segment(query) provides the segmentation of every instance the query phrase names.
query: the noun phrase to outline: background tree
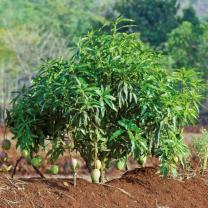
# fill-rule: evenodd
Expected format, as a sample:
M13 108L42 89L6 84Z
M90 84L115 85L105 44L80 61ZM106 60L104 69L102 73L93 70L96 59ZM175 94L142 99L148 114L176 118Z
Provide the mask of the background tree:
M116 4L115 9L124 17L134 20L136 25L133 31L139 31L141 34L141 39L144 41L149 43L154 46L158 46L162 43L166 41L167 37L167 33L168 33L174 28L178 27L178 19L177 14L179 7L178 0L154 0L156 1L148 0L131 0L129 1L125 0L121 0Z
M167 34L177 27L183 21L189 21L194 24L199 24L199 20L196 16L195 12L192 6L188 6L187 8L182 8L180 5L180 1L176 0L154 0L156 1L148 0L129 0L131 1L124 0L120 0L115 5L115 9L124 17L134 20L136 25L132 31L139 31L141 35L141 40L148 42L155 47L159 46L164 43L167 39Z
M169 54L173 61L173 67L175 68L188 67L196 67L198 62L197 53L198 55L198 49L199 39L198 35L200 35L195 31L194 30L194 26L189 22L183 22L179 27L170 32L166 45L167 50Z
M194 25L189 22L183 22L180 26L172 31L168 36L168 40L166 44L166 51L171 61L170 62L173 69L184 68L182 67L190 68L194 68L198 72L200 72L201 76L207 83L208 77L208 61L207 63L208 58L207 54L208 48L208 30L207 23L203 23L199 25ZM206 94L205 109L203 106L203 111L207 111L208 102L207 97L208 99L207 91Z
M200 37L200 40L198 53L199 67L200 71L204 72L203 73L203 76L206 82L208 88L208 23L204 23L201 25L202 33ZM206 92L206 96L204 110L206 113L208 110L208 89Z
M196 13L193 7L191 6L188 7L183 9L182 15L181 22L186 21L190 22L191 23L195 26L199 25L200 24L200 20L199 19L196 15Z
M173 62L172 66L174 67L172 68L180 68L185 67L194 68L198 71L201 72L203 77L206 78L207 76L207 69L208 65L207 60L207 53L208 45L207 47L208 34L208 30L207 23L202 23L199 25L193 25L192 23L184 21L180 26L169 33L168 38L166 45L166 51L171 58Z

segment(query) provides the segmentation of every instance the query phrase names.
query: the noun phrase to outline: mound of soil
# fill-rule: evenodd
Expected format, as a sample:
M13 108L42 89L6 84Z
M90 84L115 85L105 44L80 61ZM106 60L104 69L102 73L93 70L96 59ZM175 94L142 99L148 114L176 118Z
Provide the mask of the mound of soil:
M196 125L192 126L188 126L184 127L184 133L201 133L202 129L208 129L208 125Z
M77 182L77 187L73 187L72 181L67 179L11 179L6 176L0 175L0 208L8 207L17 208L15 207L28 208L34 207L47 208L102 208L166 208L208 208L208 203L207 199L208 195L208 178L201 178L197 176L183 181L179 181L165 178L165 179L159 177L154 168L141 168L125 173L120 179L115 179L105 184L93 184L79 178Z

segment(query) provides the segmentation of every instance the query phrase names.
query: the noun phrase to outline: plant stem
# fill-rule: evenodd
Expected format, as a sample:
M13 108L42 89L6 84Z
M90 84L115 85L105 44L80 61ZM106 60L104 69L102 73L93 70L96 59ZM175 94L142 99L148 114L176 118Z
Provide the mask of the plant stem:
M106 167L104 166L106 166L104 161L102 161L101 169L101 173L100 182L103 183L104 183L106 179L106 174L105 173L106 169L105 171Z
M75 171L73 174L73 184L75 188L76 186L77 173Z
M34 166L32 166L36 172L37 174L41 176L41 178L45 178L45 176L41 173L39 169Z
M15 166L12 172L11 178L13 178L16 173L16 169L19 163L23 158L22 155L16 162Z

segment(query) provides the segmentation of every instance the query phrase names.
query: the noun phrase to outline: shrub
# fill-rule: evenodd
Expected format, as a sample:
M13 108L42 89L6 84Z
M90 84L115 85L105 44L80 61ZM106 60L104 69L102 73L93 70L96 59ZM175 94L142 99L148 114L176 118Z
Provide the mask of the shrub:
M182 142L182 126L197 119L198 103L200 99L201 82L197 79L197 75L192 71L183 70L175 72L171 72L165 69L161 63L163 56L155 53L138 39L136 34L119 33L118 24L124 20L118 19L112 24L111 35L105 34L102 30L91 32L79 42L74 56L69 60L49 60L40 67L40 72L34 80L32 86L28 89L23 89L22 93L13 100L13 108L8 112L7 123L14 134L14 138L17 142L17 147L29 150L31 154L41 147L45 148L47 139L53 145L48 154L54 161L70 146L81 154L85 161L90 172L92 171L94 162L98 159L102 162L102 174L112 159L121 160L131 156L136 160L149 155L157 155L161 161L163 172L166 176L170 169L169 158L177 156L182 160L187 149ZM65 141L67 132L71 141ZM171 163L176 164L172 159Z

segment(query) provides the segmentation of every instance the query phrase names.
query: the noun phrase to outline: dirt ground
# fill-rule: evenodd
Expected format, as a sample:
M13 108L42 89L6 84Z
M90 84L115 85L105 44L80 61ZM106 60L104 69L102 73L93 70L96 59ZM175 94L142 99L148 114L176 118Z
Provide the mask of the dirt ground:
M55 177L47 174L51 164L45 159L41 169L47 179L41 179L27 163L26 161L22 161L18 167L16 175L14 179L9 178L11 173L0 173L0 208L70 208L208 208L208 175L203 177L196 174L192 174L185 180L162 178L156 173L156 169L152 167L158 162L151 158L147 163L145 168L141 168L134 162L130 160L128 165L131 171L124 173L117 171L113 166L107 174L108 182L104 184L93 184L89 182L90 178L83 161L77 154L76 156L80 164L78 175L77 187L74 187L71 179L72 175L69 168L67 170L69 157L66 154L57 161L60 168L60 174ZM14 143L8 152L9 158L7 164L14 165L20 153L15 149ZM185 135L185 141L189 144L193 137L198 136L200 131L195 128L189 128ZM199 161L193 157L193 169L197 169ZM0 134L0 141L3 135L4 134ZM11 136L8 131L7 137Z
M105 184L92 184L82 179L78 179L77 187L73 187L72 181L68 179L17 179L11 179L3 175L0 176L0 207L25 208L102 208L182 208L208 208L208 178L201 178L197 176L191 178L184 181L169 179L163 179L157 174L154 168L141 168L125 173L120 179L115 179Z

